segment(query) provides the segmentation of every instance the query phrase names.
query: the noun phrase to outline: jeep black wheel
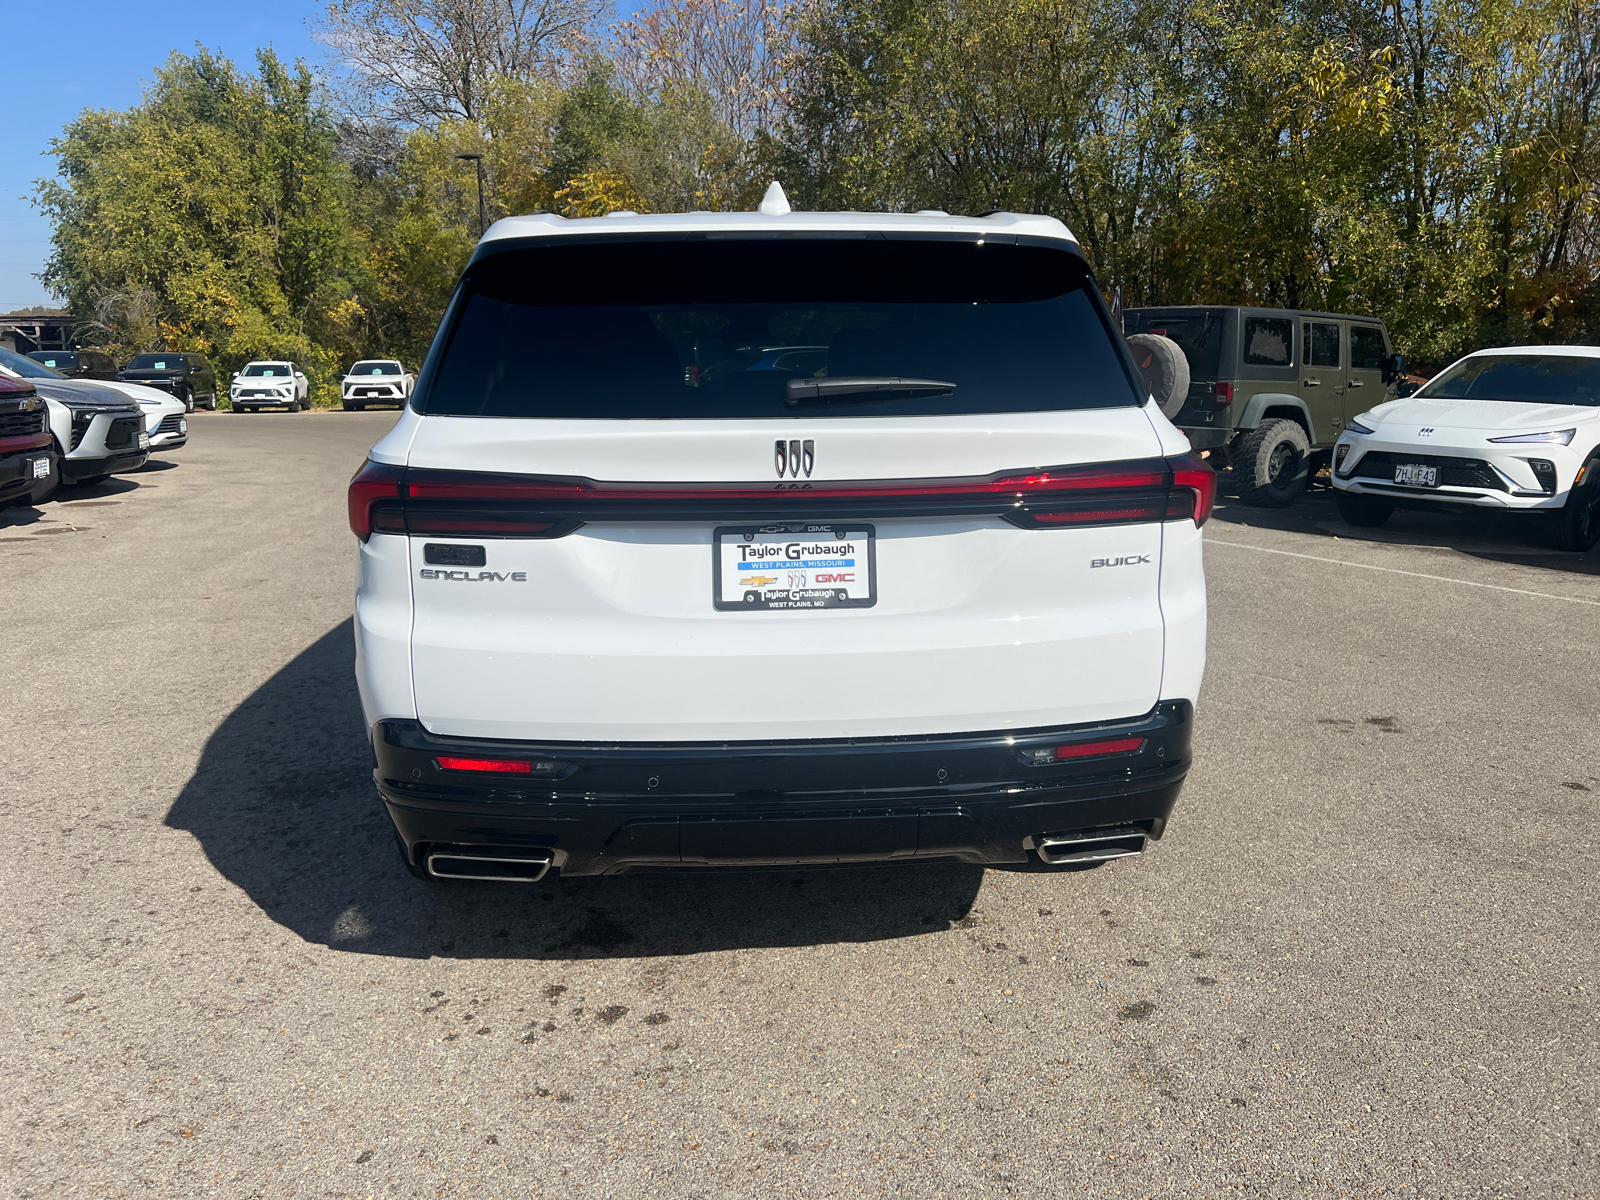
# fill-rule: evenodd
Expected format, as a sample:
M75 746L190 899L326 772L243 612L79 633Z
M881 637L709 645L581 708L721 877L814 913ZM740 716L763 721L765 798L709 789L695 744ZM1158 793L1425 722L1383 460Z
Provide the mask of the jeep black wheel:
M1590 458L1581 471L1579 481L1570 489L1567 501L1557 515L1556 544L1559 549L1575 552L1587 552L1600 542L1600 458Z
M1339 493L1337 503L1341 517L1348 525L1364 528L1373 528L1383 526L1393 514L1394 505L1375 498Z
M1306 489L1311 448L1306 433L1297 422L1285 418L1266 422L1246 435L1233 455L1235 471L1239 478L1240 498L1243 503L1264 507L1286 507Z

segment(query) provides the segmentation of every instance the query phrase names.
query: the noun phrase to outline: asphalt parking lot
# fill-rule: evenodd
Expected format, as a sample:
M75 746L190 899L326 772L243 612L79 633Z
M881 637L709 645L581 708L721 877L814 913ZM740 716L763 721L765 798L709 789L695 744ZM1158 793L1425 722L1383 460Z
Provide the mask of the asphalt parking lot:
M375 793L351 671L352 539L344 521L344 484L393 413L195 414L189 447L61 503L0 512L6 765L0 796L14 851L4 859L4 1193L15 1196L759 1196L938 1195L1594 1196L1600 1183L1596 1138L1596 813L1600 803L1600 556L1548 552L1510 524L1406 513L1376 532L1344 527L1323 490L1282 514L1225 504L1207 528L1212 633L1194 769L1165 840L1143 859L1065 874L945 866L574 880L547 887L430 889L401 870Z

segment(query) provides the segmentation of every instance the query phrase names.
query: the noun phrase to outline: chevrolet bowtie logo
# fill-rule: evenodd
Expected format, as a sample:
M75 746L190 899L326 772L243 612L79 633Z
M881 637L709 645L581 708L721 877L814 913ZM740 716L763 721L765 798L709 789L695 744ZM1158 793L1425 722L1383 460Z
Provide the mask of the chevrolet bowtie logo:
M775 442L775 466L778 477L797 477L803 472L804 476L809 478L813 472L815 452L815 443L812 439L784 441L780 439Z

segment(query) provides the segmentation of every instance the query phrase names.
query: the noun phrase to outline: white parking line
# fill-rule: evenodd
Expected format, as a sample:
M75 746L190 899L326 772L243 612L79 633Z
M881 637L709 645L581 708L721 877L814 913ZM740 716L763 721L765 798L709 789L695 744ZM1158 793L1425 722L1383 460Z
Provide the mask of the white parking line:
M1204 544L1232 547L1332 564L1395 574L1542 598L1546 598L1592 606L1600 606L1600 601L1591 600L1489 584L1342 560L1225 541L1207 537Z

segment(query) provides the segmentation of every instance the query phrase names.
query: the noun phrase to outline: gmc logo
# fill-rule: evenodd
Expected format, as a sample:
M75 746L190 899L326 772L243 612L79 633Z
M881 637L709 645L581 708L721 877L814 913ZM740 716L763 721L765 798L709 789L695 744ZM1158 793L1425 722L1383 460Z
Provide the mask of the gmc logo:
M813 577L816 583L852 583L856 581L853 573L816 573Z

